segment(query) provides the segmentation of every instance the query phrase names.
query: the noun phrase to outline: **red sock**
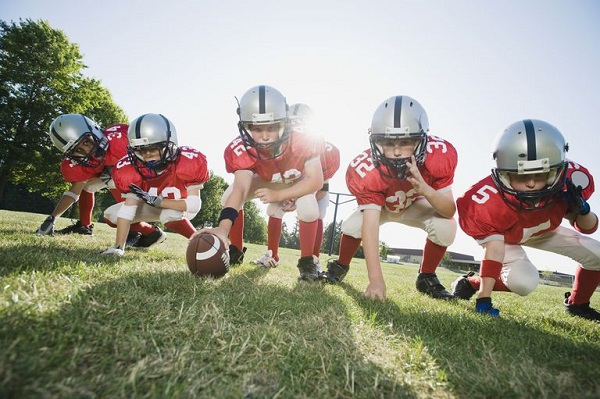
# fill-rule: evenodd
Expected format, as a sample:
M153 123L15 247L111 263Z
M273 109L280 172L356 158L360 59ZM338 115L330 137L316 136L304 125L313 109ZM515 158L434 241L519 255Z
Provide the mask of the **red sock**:
M420 268L420 273L435 273L438 266L446 252L447 247L442 246L438 245L427 239L423 252L423 256L422 261Z
M318 257L320 256L320 252L323 239L323 220L318 218L317 223L318 223L315 240L315 243L313 251L313 255L317 256Z
M118 189L112 189L108 190L110 191L113 197L116 201L118 203L124 201L124 198L122 198L121 193Z
M241 251L243 247L243 240L244 218L244 210L242 209L238 212L238 216L230 231L229 236L231 243L231 245L235 245Z
M595 271L583 269L579 264L575 273L575 278L571 295L569 299L569 303L579 305L584 304L589 302L595 290L600 283L600 271Z
M95 203L95 198L94 193L92 193L82 190L79 197L79 201L78 205L79 211L79 217L80 221L83 226L88 226L92 224L92 214Z
M480 287L481 279L479 276L474 276L467 278L472 287L477 291L478 291ZM510 292L510 291L502 281L500 278L497 278L493 290L494 291L499 291Z
M272 251L272 256L275 260L279 260L278 252L282 231L282 219L274 217L269 217L268 222L268 244L267 248Z
M186 218L181 220L166 222L164 226L175 232L189 239L196 231L190 220Z
M143 235L147 235L152 233L157 230L154 226L146 222L135 222L137 223L132 223L130 226L130 231L136 232L140 232ZM106 223L114 227L110 221L106 220Z
M343 266L349 266L354 256L360 245L362 240L359 238L355 238L345 234L342 234L340 241L339 256L338 263Z
M300 247L301 257L312 256L314 245L317 227L319 227L316 220L312 222L307 222L299 221L299 233Z

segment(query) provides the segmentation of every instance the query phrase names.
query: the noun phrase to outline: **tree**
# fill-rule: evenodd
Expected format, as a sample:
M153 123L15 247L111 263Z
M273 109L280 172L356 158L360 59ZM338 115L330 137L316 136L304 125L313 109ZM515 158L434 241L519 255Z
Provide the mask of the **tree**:
M244 233L245 241L256 244L266 244L267 232L267 226L264 218L260 215L260 211L256 204L252 201L247 201L244 205Z
M211 227L216 226L221 209L221 198L228 185L222 177L215 175L211 170L209 180L204 185L204 187L201 191L201 196L202 204L200 212L191 220L195 227Z
M389 253L389 248L385 242L381 241L380 240L379 251L379 255L381 259L387 259L388 251Z
M333 223L328 224L324 231L323 237L323 241L321 247L321 251L328 254L338 254L341 234L341 228L342 220L334 225ZM334 229L333 234L333 243L332 240L332 229Z
M0 20L0 111L0 201L7 183L21 184L31 191L43 191L48 197L58 197L69 186L61 177L58 166L62 156L52 144L47 133L50 123L56 116L66 113L81 113L93 119L102 126L127 121L126 115L113 101L109 92L103 88L98 80L87 78L81 74L86 67L82 61L82 56L77 45L70 43L64 32L52 28L47 21L28 20L8 23Z

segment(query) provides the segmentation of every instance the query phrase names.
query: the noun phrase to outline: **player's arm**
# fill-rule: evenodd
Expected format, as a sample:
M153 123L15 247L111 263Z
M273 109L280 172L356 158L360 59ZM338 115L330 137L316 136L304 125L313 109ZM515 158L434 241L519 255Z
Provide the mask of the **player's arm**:
M491 297L491 296L496 280L500 275L505 253L505 246L504 241L498 240L492 240L483 244L484 250L484 257L480 269L481 283L478 298L485 297Z
M227 247L229 247L228 235L237 217L239 210L242 209L244 203L249 193L253 177L253 173L248 170L239 170L234 173L234 180L232 184L232 191L225 201L219 217L218 226L214 228L200 230L195 234L206 232L214 234L220 237Z
M36 233L43 235L49 235L53 234L53 231L55 219L59 217L71 207L74 203L78 201L80 195L86 182L76 182L72 184L69 190L65 191L54 209L38 229Z
M436 190L424 181L418 168L414 157L413 155L412 162L407 162L407 166L409 173L408 179L417 193L425 198L431 205L435 209L437 213L446 218L452 218L456 212L456 206L452 190L442 191Z
M377 299L381 301L385 300L386 296L386 287L380 263L379 252L379 233L380 209L363 209L362 237L362 244L364 252L368 275L369 283L363 295L372 299Z
M124 254L127 237L129 232L130 226L135 217L140 200L136 198L126 197L117 214L117 229L114 247L110 247L101 254L106 255L110 255L123 256Z
M311 193L315 193L323 187L323 173L319 157L308 160L305 164L302 178L294 184L290 185L284 189L276 190L265 188L257 189L253 194L264 203L281 202L301 197Z

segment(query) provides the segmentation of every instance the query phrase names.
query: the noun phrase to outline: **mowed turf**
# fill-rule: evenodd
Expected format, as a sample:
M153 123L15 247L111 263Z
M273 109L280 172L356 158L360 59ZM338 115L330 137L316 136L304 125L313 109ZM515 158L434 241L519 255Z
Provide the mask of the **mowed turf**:
M493 303L502 311L499 320L474 314L472 301L441 302L415 291L416 265L383 264L389 298L384 304L363 298L361 294L368 282L364 260L355 260L343 285L297 282L298 250L282 249L281 267L263 270L247 262L262 255L265 246L248 244L245 264L233 267L222 280L205 280L190 275L185 262L186 238L170 233L166 242L149 250L128 250L122 259L106 258L99 254L114 242L114 229L97 222L93 236L66 236L44 237L32 234L46 216L0 210L0 398L431 398L600 398L600 324L568 316L561 305L565 288L540 285L529 297L496 292ZM459 274L440 267L438 275L447 288ZM59 218L57 228L66 227L71 221ZM600 308L597 292L591 305Z

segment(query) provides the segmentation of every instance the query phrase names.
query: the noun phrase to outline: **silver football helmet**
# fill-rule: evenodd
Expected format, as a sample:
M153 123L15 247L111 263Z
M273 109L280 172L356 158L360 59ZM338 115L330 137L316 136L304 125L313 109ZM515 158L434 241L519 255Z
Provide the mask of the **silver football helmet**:
M156 177L166 172L177 159L179 155L178 141L176 128L172 122L162 114L154 114L150 113L139 116L130 122L128 132L128 155L131 163L142 176L146 178L151 178ZM152 161L146 162L142 154L144 148L158 147L162 158L158 161Z
M413 154L418 165L422 165L425 159L426 151L427 133L429 129L428 117L422 105L416 100L408 96L392 96L380 104L374 113L369 131L369 138L372 156L374 164L384 176L395 178L406 179L407 175L406 168L406 163L411 158L389 158L385 157L381 142L390 139L412 139L417 142Z
M287 148L289 140L289 131L287 114L288 108L285 97L276 89L270 86L261 85L253 87L244 93L238 102L237 112L240 119L238 126L240 136L249 154L258 159L274 159L282 155ZM254 140L250 132L250 128L254 125L267 125L279 123L279 129L278 140L268 143L259 143Z
M98 166L103 162L108 146L108 141L97 123L83 115L79 114L63 114L56 118L51 124L49 130L49 135L52 142L63 154L63 158L70 160L84 166L94 167ZM87 138L94 142L94 147L87 155L83 156L78 155L74 151L81 142Z
M492 170L492 176L503 197L511 206L529 210L542 208L554 202L557 193L561 191L565 182L567 165L566 154L568 147L562 134L556 127L544 121L532 119L527 119L512 123L497 136L493 149L493 155L496 165ZM542 189L534 191L516 191L511 186L508 173L527 174L548 173L547 185Z
M297 103L290 106L288 112L288 116L290 127L292 131L301 132L305 132L309 133L313 131L314 113L312 108L305 104L301 103Z

